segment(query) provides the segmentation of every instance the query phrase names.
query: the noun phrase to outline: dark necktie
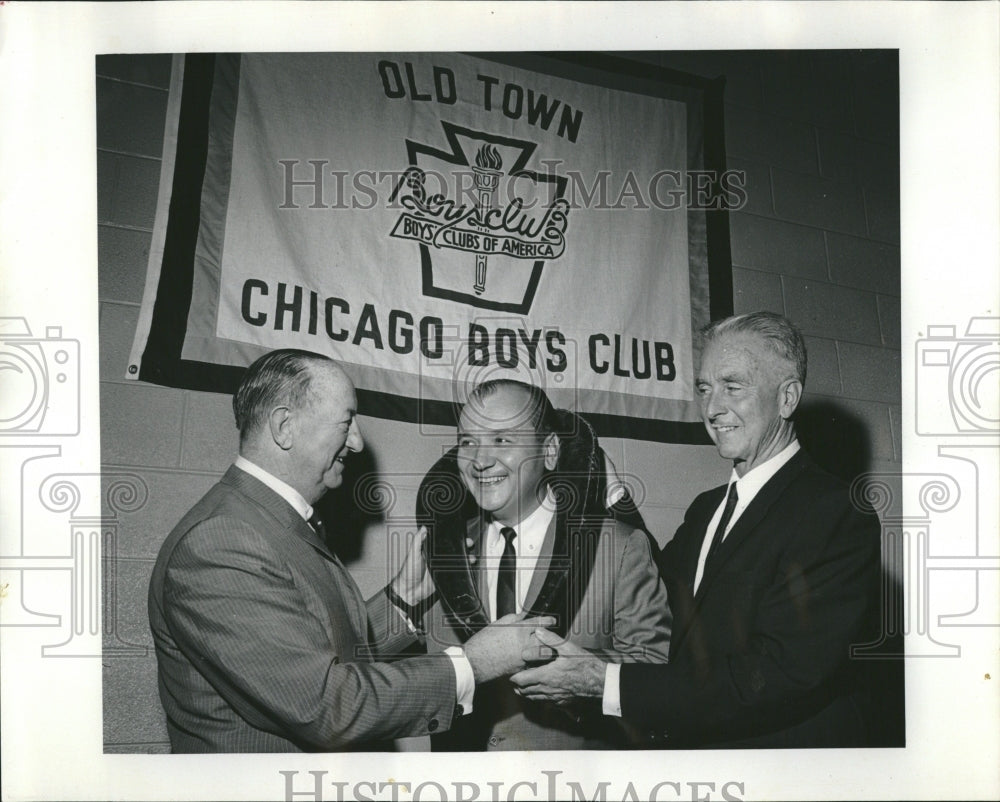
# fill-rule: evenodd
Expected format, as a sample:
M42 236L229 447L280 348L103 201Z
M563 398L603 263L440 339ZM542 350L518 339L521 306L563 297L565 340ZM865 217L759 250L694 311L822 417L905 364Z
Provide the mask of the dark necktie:
M517 612L516 577L516 552L513 541L516 537L516 531L509 527L502 527L500 532L505 541L504 550L499 563L497 582L496 604L497 618Z
M309 524L325 543L326 539L326 531L322 520L316 511L314 510L311 516L308 520Z
M736 482L732 482L730 485L723 513L713 537L705 563L706 570L713 557L718 552L722 542L728 525L731 519L738 500Z
M310 526L315 532L323 544L332 551L332 547L329 541L328 533L322 520L315 510L312 515L307 521Z

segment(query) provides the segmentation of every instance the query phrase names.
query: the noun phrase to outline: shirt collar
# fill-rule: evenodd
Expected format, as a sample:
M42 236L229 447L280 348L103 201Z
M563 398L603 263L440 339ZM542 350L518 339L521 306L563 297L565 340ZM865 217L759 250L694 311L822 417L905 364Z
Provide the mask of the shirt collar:
M289 503L304 520L308 521L313 516L313 508L299 492L289 485L250 460L241 455L235 461L235 466L258 479Z
M763 487L801 448L796 438L791 443L779 453L747 472L743 477L739 477L734 468L730 477L730 484L736 481L738 497L744 507Z

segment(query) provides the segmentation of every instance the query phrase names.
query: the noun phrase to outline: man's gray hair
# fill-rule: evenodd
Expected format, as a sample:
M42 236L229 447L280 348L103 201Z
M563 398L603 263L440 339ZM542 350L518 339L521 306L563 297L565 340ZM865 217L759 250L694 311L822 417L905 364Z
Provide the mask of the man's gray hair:
M271 410L278 406L285 405L292 409L301 408L306 401L313 376L312 368L318 364L334 364L330 358L312 352L294 349L279 349L262 356L249 366L232 401L236 425L240 433L241 444L252 434L262 429Z
M734 316L711 322L700 331L705 345L721 335L728 334L752 333L761 337L778 356L793 366L795 377L804 387L807 373L807 355L805 343L800 331L792 322L783 316L772 312L761 311Z

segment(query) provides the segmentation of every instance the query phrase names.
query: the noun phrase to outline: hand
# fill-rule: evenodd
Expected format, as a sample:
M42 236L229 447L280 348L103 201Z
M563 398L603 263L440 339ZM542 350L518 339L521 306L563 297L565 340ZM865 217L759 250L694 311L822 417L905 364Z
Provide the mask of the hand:
M406 556L400 570L391 582L392 590L407 604L415 606L432 595L435 589L431 575L424 556L423 545L426 539L427 531L426 527L420 527L415 535L411 538Z
M531 646L536 652L548 649L554 650L557 655L555 659L544 665L520 671L510 678L516 693L531 699L558 702L564 702L576 697L603 697L606 663L588 652L547 630L537 630L533 633L536 643Z
M524 667L530 658L537 659L538 652L537 644L531 645L531 633L539 627L555 626L555 619L551 617L525 618L523 614L512 614L503 617L473 635L465 645L464 651L472 667L477 684L508 675Z

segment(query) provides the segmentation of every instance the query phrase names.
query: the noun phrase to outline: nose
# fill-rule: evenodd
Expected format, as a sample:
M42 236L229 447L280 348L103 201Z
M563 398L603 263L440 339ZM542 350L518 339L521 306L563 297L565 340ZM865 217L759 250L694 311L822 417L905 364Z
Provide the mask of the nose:
M362 451L364 447L364 442L361 434L359 425L356 419L352 419L348 432L346 445L349 450L356 453Z
M493 464L495 460L491 450L488 445L478 444L473 446L467 446L462 449L463 455L471 464L474 469L481 471Z
M703 413L704 417L711 421L720 415L725 412L725 406L719 393L714 390L710 389L701 398Z

